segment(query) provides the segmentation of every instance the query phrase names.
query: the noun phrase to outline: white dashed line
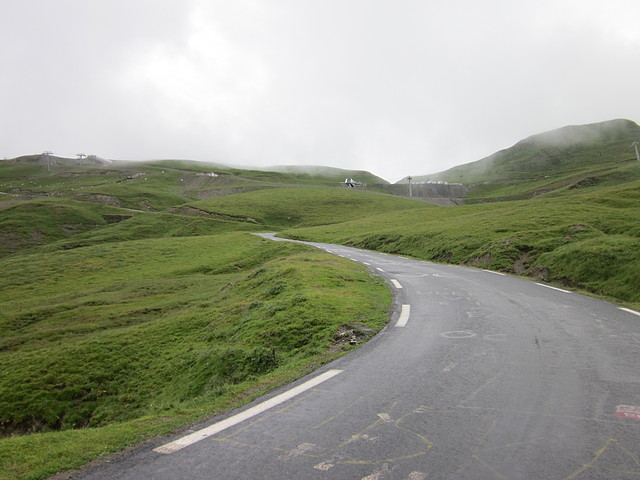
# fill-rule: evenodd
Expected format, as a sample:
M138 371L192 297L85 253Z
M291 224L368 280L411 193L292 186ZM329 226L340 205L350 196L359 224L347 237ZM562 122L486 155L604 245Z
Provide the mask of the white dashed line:
M343 370L329 370L290 390L226 419L212 425L154 449L155 453L170 454L242 422L289 400L306 391L311 389L337 375Z
M400 316L395 326L396 327L405 327L409 319L410 313L410 305L404 304L402 307Z
M391 279L392 284L398 289L402 289L403 288L401 284L395 279Z
M384 270L378 267L376 267L377 270L381 272L384 272Z

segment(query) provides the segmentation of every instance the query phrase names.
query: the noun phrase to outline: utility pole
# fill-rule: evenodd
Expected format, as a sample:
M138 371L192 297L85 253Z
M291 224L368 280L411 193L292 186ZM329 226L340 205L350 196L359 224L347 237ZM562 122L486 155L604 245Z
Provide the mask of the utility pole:
M634 147L636 155L638 161L640 161L640 155L638 149L638 142L636 141L637 142L633 142L631 146Z
M54 152L50 151L45 151L44 150L43 155L46 155L47 159L47 170L50 171L51 166L51 162L50 155Z
M412 176L408 176L409 188L409 197L412 197L412 183L411 185Z

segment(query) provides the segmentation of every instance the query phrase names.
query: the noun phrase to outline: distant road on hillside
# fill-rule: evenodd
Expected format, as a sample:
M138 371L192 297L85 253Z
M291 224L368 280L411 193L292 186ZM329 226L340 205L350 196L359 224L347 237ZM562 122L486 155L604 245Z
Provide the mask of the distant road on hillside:
M640 315L612 304L518 278L477 269L441 265L334 245L311 244L363 264L387 279L396 292L396 311L387 327L368 344L296 383L273 392L244 407L196 428L188 436L160 439L74 479L338 479L387 480L486 479L571 479L640 479Z

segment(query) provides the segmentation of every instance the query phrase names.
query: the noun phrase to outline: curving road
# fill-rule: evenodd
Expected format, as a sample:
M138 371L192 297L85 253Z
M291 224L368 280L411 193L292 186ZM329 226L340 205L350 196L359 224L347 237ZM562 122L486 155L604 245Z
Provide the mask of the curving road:
M478 269L441 265L334 245L310 244L367 265L371 270L385 277L396 291L397 310L389 325L367 345L304 379L201 427L186 437L164 439L78 477L86 479L339 479L386 480L461 479L619 479L640 480L640 314L605 302L521 279Z

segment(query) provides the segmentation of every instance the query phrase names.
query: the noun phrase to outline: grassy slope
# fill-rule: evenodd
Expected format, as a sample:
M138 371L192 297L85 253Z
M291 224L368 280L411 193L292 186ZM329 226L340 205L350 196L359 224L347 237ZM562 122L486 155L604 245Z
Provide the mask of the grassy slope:
M354 321L377 331L385 324L391 295L385 284L360 266L302 245L271 242L247 234L230 233L221 235L122 242L45 254L37 253L6 258L1 265L7 274L1 279L0 319L0 426L5 433L41 433L0 439L0 463L5 473L0 478L41 478L62 468L76 467L92 455L115 450L148 436L176 428L175 417L184 422L222 409L251 389L264 390L346 351L343 347L328 351L341 327ZM26 453L45 443L52 456ZM87 437L93 438L90 446L85 444Z
M403 199L327 188L279 188L260 182L254 174L202 177L197 170L180 170L180 162L102 167L57 166L49 175L40 164L0 165L6 203L0 207L0 221L8 235L0 265L5 274L0 281L0 401L0 478L43 478L58 471L79 466L98 455L114 451L208 415L250 400L253 396L288 381L353 348L336 334L346 329L365 338L385 325L392 295L385 284L362 267L305 246L266 241L240 231L270 229L292 224L286 217L296 216L296 224L312 225L360 215L414 205ZM200 192L213 192L216 198L240 185L263 190L230 196L221 203L214 198L196 203ZM262 172L258 175L283 180L274 186L288 184L290 176ZM109 214L129 218L119 223L109 223ZM249 221L242 216L250 214L260 219ZM345 327L354 322L364 327ZM205 212L212 205L217 213ZM278 213L268 213L279 204Z
M382 284L351 263L300 246L273 244L239 232L289 229L290 237L344 243L422 258L527 274L598 293L638 307L640 168L621 153L610 162L571 149L572 162L564 161L557 151L547 157L561 162L548 178L533 169L520 175L517 161L475 191L482 199L531 198L535 199L444 208L367 192L321 187L335 182L328 177L312 178L298 172L238 171L217 166L171 161L91 167L59 166L48 174L41 164L0 164L0 219L9 235L0 266L7 273L0 296L0 367L8 380L0 385L0 421L5 431L42 431L0 440L0 462L6 478L38 478L155 435L249 398L249 390L256 393L288 380L331 356L334 334L352 318L377 330L383 323L390 295ZM117 224L108 224L104 214L133 217ZM83 359L85 370L68 361L69 353ZM339 307L354 303L357 311L344 313ZM601 142L600 148L610 153L618 146ZM126 403L130 417L117 417ZM202 176L208 170L224 174L218 177Z
M467 198L472 201L528 199L544 193L571 185L587 177L598 177L601 181L616 176L619 170L631 167L636 162L631 143L640 139L640 127L630 120L615 120L589 125L571 126L532 136L507 149L498 152L484 159L428 176L431 180L441 180L460 183L473 187ZM418 182L423 177L414 177ZM635 172L636 178L640 178L640 174Z
M251 192L240 195L231 195L190 203L190 206L215 215L222 215L242 219L251 218L259 225L274 229L294 226L325 225L338 223L379 213L406 209L421 208L422 203L411 200L385 195L374 194L358 190L335 188L281 188Z
M528 274L541 279L579 288L624 302L640 305L640 228L637 221L640 216L640 180L619 185L594 187L568 191L565 195L549 198L442 208L428 205L416 210L375 216L336 225L289 230L282 234L293 238L339 243L442 262L465 264L520 274Z

